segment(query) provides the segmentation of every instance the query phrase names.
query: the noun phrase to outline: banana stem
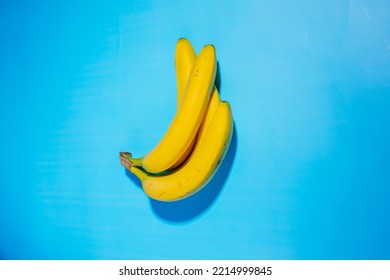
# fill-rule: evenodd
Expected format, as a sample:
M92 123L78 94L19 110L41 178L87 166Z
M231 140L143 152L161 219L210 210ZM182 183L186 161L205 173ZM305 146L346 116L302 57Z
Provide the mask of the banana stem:
M125 168L130 169L130 166L142 166L142 162L143 158L133 158L131 153L127 152L120 152L120 160L122 164Z
M125 152L121 152L119 153L120 157L120 161L123 166L127 169L130 170L131 167L133 163L131 153Z
M148 176L148 174L140 169L135 166L137 166L136 163L141 161L143 159L141 158L135 158L137 159L132 158L132 157L131 153L127 152L120 152L120 160L122 165L132 173L135 175L142 181Z

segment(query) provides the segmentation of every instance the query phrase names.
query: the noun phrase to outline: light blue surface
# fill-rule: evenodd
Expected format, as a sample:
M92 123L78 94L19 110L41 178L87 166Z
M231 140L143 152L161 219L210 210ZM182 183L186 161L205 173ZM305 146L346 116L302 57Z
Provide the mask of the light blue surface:
M387 0L322 1L91 1L39 2L2 1L0 5L0 105L1 152L0 199L0 258L9 259L390 259L390 148L390 4ZM204 44L213 43L217 50L221 97L231 103L235 122L235 131L231 147L221 169L213 180L203 191L184 201L169 204L152 201L144 195L137 182L119 163L118 151L129 151L140 157L154 146L163 134L175 112L176 86L173 59L176 40L187 36L198 52Z

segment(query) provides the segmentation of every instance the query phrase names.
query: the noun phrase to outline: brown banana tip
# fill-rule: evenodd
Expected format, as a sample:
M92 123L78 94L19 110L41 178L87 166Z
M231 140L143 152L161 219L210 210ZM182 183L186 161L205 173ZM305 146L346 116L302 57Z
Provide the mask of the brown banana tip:
M121 152L119 153L120 155L120 161L123 166L127 169L130 170L130 169L132 165L132 161L128 158L131 157L131 153L125 152Z

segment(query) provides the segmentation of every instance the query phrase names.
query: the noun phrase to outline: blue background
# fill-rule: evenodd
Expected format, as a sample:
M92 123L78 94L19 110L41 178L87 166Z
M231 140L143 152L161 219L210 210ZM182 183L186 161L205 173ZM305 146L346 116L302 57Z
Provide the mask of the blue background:
M390 116L390 4L387 0L255 1L36 1L2 1L0 5L0 133L0 258L7 259L390 259ZM206 188L191 198L175 203L163 203L150 200L143 193L137 180L120 165L118 151L129 151L141 157L156 144L174 116L176 104L176 84L173 60L176 40L186 36L198 52L204 44L215 44L219 65L218 82L222 99L231 102L235 123L235 131L229 152L219 172Z

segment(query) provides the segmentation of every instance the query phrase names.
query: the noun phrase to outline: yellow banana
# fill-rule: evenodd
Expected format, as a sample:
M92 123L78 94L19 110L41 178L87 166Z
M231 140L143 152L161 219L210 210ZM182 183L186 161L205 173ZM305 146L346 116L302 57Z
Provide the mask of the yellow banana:
M196 54L191 44L188 39L184 38L180 38L176 44L175 57L175 65L177 80L177 91L178 89L177 107L179 108L181 100L183 96L185 88L187 82L196 58ZM178 160L170 169L175 169L181 165L189 156L195 144L196 140L196 134L192 141L186 150ZM215 86L213 88L208 106L217 107L220 101L220 98L217 90ZM210 111L214 111L214 109Z
M196 59L189 77L178 109L175 116L163 138L148 154L141 158L132 158L132 164L143 168L150 173L160 173L168 170L174 166L187 150L197 133L209 103L210 97L214 84L217 66L214 46L210 45L206 45L201 51Z
M140 168L133 166L128 153L120 153L121 163L141 180L144 192L150 197L156 200L165 201L174 201L186 198L198 191L208 183L215 173L224 157L230 143L233 129L233 123L231 109L228 102L220 102L215 111L206 115L206 121L203 122L199 132L198 139L192 152L188 159L184 162L182 166L168 174L161 175L149 174Z
M196 54L190 42L185 38L180 38L177 42L175 52L175 66L177 81L177 108L179 108L181 100L183 96L186 84L187 84L189 76L193 67L196 58Z
M177 108L179 108L189 76L193 67L196 58L196 54L190 42L185 38L180 38L177 42L176 46L175 55L175 66L177 81ZM195 144L197 138L195 134L190 144L185 151L171 168L171 169L175 169L183 163L187 159L193 148Z

